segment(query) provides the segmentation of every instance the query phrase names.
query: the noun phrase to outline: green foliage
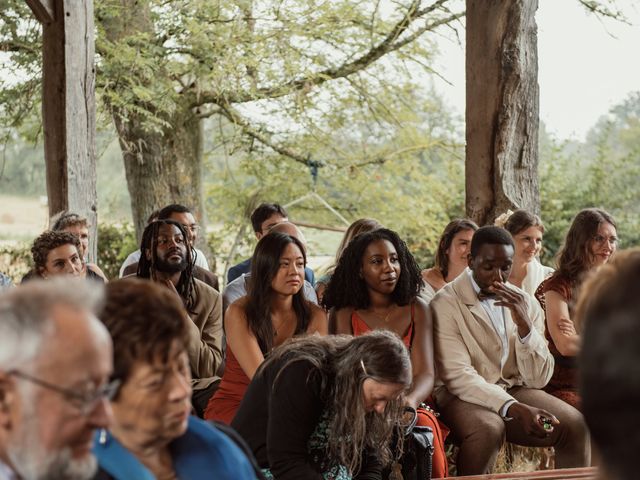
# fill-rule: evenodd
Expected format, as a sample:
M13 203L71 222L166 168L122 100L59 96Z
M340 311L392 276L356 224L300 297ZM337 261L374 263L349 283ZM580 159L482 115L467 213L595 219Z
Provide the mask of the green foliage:
M0 246L0 271L10 277L14 285L18 284L24 275L33 267L33 263L29 245L25 244L18 244L11 246Z
M117 279L120 267L128 255L139 248L136 239L134 230L132 225L128 223L124 224L109 224L101 223L98 227L98 265L109 279Z
M431 97L425 98L414 92L414 105L404 105L396 110L397 119L382 119L377 123L366 122L366 112L352 109L351 122L324 134L310 135L304 132L292 139L292 143L311 147L310 158L335 158L333 162L319 168L315 191L325 199L350 222L360 217L372 217L400 233L408 243L421 265L430 265L439 236L450 217L462 216L464 207L463 188L463 149L455 140L460 137L460 123L446 114L446 108ZM307 166L283 158L257 145L249 153L231 150L227 144L209 150L205 155L205 169L207 173L207 208L210 220L220 225L226 239L226 248L220 244L222 251L229 252L240 229L244 229L228 262L229 266L249 256L254 243L246 212L254 205L263 201L273 201L285 204L300 198L314 189L312 176ZM325 225L344 226L335 216L312 198L289 208L290 219ZM334 255L336 246L310 243L310 255ZM227 125L219 125L220 129L231 128Z

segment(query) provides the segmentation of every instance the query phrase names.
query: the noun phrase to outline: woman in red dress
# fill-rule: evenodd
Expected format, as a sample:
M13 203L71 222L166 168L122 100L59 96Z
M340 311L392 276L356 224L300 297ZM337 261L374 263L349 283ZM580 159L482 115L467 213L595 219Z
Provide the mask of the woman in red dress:
M546 321L546 336L549 342L549 347L555 359L554 374L544 390L579 409L580 401L577 385L577 376L576 357L580 348L581 325L577 323L574 314L574 306L582 283L587 275L606 263L616 250L618 240L615 221L608 213L600 209L592 208L583 210L576 215L566 236L564 244L558 256L558 269L537 288L536 296L545 311Z
M429 408L419 408L431 394L435 378L432 325L427 305L418 295L422 284L422 279L418 265L405 244L395 232L384 228L356 236L345 250L341 257L323 298L324 307L334 309L330 314L335 316L336 334L360 335L369 331L383 329L392 331L401 337L410 352L413 374L412 385L405 397L406 405L419 410L418 424L432 427L434 433L433 478L442 478L448 475L446 457L444 453L444 435L438 421Z
M214 419L230 424L239 406L248 385L261 363L270 351L295 335L318 332L323 335L327 333L327 322L324 310L304 298L303 289L306 258L304 246L298 239L282 233L272 232L261 238L256 247L253 257L247 295L228 306L224 321L227 344L227 353L225 371L218 389L209 401L205 414L205 419Z

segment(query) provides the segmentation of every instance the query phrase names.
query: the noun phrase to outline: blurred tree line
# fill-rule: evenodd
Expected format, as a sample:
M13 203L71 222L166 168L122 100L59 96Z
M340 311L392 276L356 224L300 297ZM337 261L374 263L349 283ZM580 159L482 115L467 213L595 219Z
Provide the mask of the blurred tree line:
M464 5L460 0L335 2L221 1L96 0L98 132L97 136L99 215L108 222L140 222L143 205L129 194L141 195L152 186L134 182L122 166L138 162L159 168L156 177L163 177L164 192L190 191L175 199L189 204L202 191L205 216L213 227L207 237L215 259L230 264L249 255L253 243L246 212L259 201L289 202L314 189L350 221L367 215L402 233L422 265L429 265L441 231L450 219L464 214L464 169L463 120L449 109L433 90L431 60L438 54L431 33L458 26ZM540 160L542 215L548 229L544 258L549 264L573 215L581 208L600 205L618 218L623 245L638 244L638 95L633 95L596 124L584 143L553 140L542 130ZM45 195L39 104L40 31L23 0L9 0L0 15L0 192L24 195ZM135 240L105 232L101 237L102 262L117 262ZM291 218L335 225L336 219L316 204L308 202L292 208ZM310 173L318 165L316 182ZM615 12L597 12L615 17Z
M416 92L416 101L421 101L422 109L408 109L395 127L387 125L372 135L367 124L345 124L344 129L333 131L337 148L358 149L373 162L356 168L320 167L315 189L350 220L369 216L396 230L405 238L422 266L430 265L439 235L449 219L463 215L464 198L462 124L434 94L420 100ZM606 209L617 219L621 248L640 244L640 137L640 95L638 91L610 110L588 133L584 142L559 140L552 137L542 128L540 138L540 162L542 218L546 226L543 261L551 265L573 216L582 208L596 206ZM253 201L278 201L284 204L309 192L314 186L310 170L301 164L283 166L277 155L258 149L246 152L229 144L215 144L211 134L204 150L205 168L206 207L210 216L219 220L210 230L207 239L217 261L233 263L249 255L254 243L244 206ZM98 191L110 197L100 202L100 214L105 223L100 229L99 261L110 275L115 275L120 263L135 245L135 235L130 222L122 165L118 160L119 153L113 144L114 135L100 135ZM41 146L26 143L17 137L5 146L5 166L0 182L0 192L30 195L45 195ZM338 226L338 220L317 204L309 202L291 208L291 218ZM205 132L226 126L211 121L206 124ZM237 236L240 240L231 259L227 256ZM390 158L384 162L374 161L380 151ZM429 138L430 148L423 149L425 138ZM384 130L394 133L384 137Z

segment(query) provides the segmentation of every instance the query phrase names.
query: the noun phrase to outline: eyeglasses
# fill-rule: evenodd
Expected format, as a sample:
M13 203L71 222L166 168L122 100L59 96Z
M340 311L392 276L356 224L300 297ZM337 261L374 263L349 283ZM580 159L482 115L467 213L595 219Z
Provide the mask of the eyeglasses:
M79 392L52 384L17 370L11 370L8 374L28 381L42 387L56 392L60 394L66 399L84 415L88 414L94 410L101 400L111 400L116 394L121 383L120 379L116 379L90 392Z
M612 246L616 246L619 240L616 236L608 237L608 238L598 234L593 237L594 244L595 242L598 246L602 246L607 242Z
M200 229L200 225L196 224L192 224L190 225L183 225L184 228L189 231L193 233L195 233Z

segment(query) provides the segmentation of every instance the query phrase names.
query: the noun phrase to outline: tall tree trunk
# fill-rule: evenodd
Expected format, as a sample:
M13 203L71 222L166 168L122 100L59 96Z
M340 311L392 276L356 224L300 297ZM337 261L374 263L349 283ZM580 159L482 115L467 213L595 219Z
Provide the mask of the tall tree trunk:
M539 90L537 79L537 28L534 17L538 6L538 0L467 0L466 29L466 214L480 225L489 223L508 209L524 208L539 213L538 158Z
M147 218L152 211L171 203L179 203L190 207L201 223L205 223L202 195L202 126L200 120L188 109L176 113L171 120L172 128L166 130L162 133L151 133L140 128L140 123L133 119L124 123L118 115L114 116L124 160L128 189L130 194L132 213L137 234L139 239L146 224Z
M144 128L145 122L129 111L123 111L109 104L118 135L124 162L128 189L130 194L132 214L137 237L140 238L148 217L153 211L171 203L180 203L190 208L203 226L205 222L202 194L202 122L189 106L194 99L185 97L167 119L167 113L157 113L169 126L160 131ZM120 0L118 16L106 16L100 22L109 41L116 42L129 38L135 39L145 35L155 39L156 34L153 23L150 2L137 0ZM116 83L112 88L123 88ZM142 85L149 79L140 79ZM206 248L203 241L200 248ZM166 72L157 72L160 76Z

